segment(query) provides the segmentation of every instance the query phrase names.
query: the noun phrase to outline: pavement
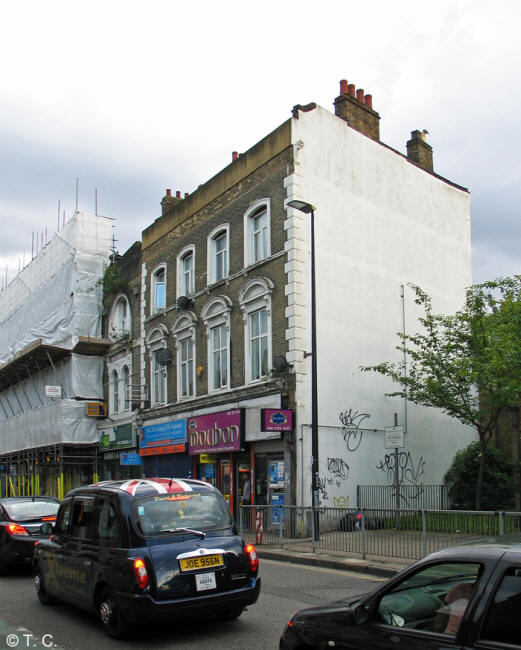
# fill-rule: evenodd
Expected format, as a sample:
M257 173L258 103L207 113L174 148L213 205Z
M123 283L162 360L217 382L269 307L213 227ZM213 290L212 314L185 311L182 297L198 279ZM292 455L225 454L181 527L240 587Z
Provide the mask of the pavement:
M347 571L353 571L368 574L379 577L392 577L405 568L412 564L414 560L379 556L368 556L364 559L359 555L346 552L331 551L331 552L318 551L314 552L296 551L275 546L260 544L255 545L258 557L272 560Z

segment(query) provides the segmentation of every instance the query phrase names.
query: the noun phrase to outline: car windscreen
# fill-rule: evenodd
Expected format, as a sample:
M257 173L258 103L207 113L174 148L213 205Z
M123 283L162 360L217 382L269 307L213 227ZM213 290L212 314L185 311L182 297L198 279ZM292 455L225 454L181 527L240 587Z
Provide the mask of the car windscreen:
M4 502L4 506L11 519L19 521L41 518L47 516L55 516L59 507L59 502L52 500L29 500L25 500Z
M203 493L197 492L183 493L144 497L133 504L133 516L137 527L145 536L163 534L190 532L207 532L231 527L233 523L229 509L223 498L216 492L209 492Z

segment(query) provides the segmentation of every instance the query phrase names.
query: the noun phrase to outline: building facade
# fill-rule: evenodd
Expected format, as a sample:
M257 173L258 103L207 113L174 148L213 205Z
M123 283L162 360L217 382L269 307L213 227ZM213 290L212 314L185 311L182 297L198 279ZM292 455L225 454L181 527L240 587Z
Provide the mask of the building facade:
M343 80L333 113L313 104L294 106L291 118L242 155L234 153L230 164L190 195L167 191L162 201L162 215L142 233L140 382L143 387L140 436L145 475L189 475L215 482L236 512L247 476L251 472L250 502L310 505L311 475L311 396L310 229L309 216L287 206L295 198L315 205L318 366L319 474L320 503L325 506L356 506L357 485L398 483L411 486L409 506L425 484L439 484L456 450L474 440L474 431L433 409L422 409L384 396L393 389L383 377L362 373L361 366L398 359L396 332L416 330L418 313L409 283L417 284L432 296L435 310L451 312L460 307L466 286L471 284L469 195L467 190L434 173L432 151L423 132L413 130L404 155L379 141L379 116L372 106L372 98ZM385 430L396 425L405 431L399 452L387 449Z

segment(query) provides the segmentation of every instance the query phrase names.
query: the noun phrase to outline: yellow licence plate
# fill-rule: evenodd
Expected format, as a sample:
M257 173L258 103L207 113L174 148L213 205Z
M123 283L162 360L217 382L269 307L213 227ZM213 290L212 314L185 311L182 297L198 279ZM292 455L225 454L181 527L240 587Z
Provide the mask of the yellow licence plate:
M180 559L180 566L182 571L186 571L223 566L223 558L221 554L215 554L213 555L203 555Z

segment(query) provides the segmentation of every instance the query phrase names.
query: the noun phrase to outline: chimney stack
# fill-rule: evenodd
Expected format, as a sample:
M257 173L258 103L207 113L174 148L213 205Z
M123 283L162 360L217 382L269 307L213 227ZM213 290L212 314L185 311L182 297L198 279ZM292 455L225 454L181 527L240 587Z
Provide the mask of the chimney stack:
M432 147L426 142L425 137L428 131L424 130L422 131L416 130L411 133L411 139L406 143L407 151L407 158L412 162L429 172L433 172L433 158Z
M350 126L372 139L379 140L379 125L380 115L372 108L372 95L368 94L364 96L364 90L360 89L356 90L355 84L348 84L347 80L340 80L340 95L334 100L335 108L335 114L346 122Z
M162 213L163 217L167 211L168 212L175 206L180 203L183 199L180 191L176 191L176 197L172 196L171 189L166 189L165 195L161 201Z

